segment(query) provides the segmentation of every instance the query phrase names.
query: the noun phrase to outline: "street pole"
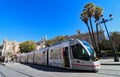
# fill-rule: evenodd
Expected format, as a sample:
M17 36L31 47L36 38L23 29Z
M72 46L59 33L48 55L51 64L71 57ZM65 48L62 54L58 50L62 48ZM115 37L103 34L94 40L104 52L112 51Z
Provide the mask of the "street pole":
M99 23L103 23L105 27L107 33L110 43L110 45L112 49L114 56L114 62L119 62L119 59L118 59L116 51L112 43L112 41L107 28L106 23L107 22L112 20L112 15L110 14L111 19L104 19L103 15L100 17L102 17L102 21Z

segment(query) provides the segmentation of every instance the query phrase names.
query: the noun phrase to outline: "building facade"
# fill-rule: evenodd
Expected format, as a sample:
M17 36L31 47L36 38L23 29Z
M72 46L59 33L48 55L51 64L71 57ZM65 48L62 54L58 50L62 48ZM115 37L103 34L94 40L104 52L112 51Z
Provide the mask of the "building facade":
M81 40L84 40L88 41L92 46L92 43L91 38L89 33L79 33L81 34L78 34L74 35L68 37L70 38L77 38ZM102 30L98 32L99 36L99 42L103 42L101 41L105 40L105 38L104 31ZM97 34L98 33L94 32L95 42L98 43L97 40Z
M77 30L77 34L70 36L68 37L71 38L77 38L81 40L85 40L88 41L92 46L92 41L90 35L90 33L81 33L80 30ZM99 38L98 36L99 39L97 39L97 32L93 31L95 32L93 32L96 44L99 43L96 41L100 40L98 41L101 42L104 40L105 40L104 29L103 31L101 24L99 27L100 30L98 32Z
M5 56L8 52L12 52L15 53L19 52L20 48L19 50L20 42L14 41L8 41L6 38L5 40L4 38L3 43L2 56Z
M19 53L20 49L20 47L19 49L20 45L22 42L13 41L9 41L6 39L3 40L3 45L2 45L0 50L1 50L0 54L2 54L0 56L3 56L7 55L8 52L13 52L11 53L15 54ZM45 48L45 39L41 39L39 43L36 43L36 50L38 50L42 48Z
M43 36L45 37L42 37L40 41L36 43L36 50L39 50L46 47L47 36Z

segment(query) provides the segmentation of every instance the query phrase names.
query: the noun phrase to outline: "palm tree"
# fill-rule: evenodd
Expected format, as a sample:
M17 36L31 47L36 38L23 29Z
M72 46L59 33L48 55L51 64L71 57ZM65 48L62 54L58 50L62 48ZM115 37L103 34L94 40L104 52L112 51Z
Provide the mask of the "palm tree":
M103 10L101 7L97 6L96 5L94 12L94 17L96 20L97 22L99 20L102 14Z
M89 3L84 6L84 10L86 10L88 17L91 18L94 14L95 5L93 3Z
M96 6L94 12L94 16L96 24L96 28L97 36L97 49L99 54L100 54L99 45L99 40L98 27L99 26L98 22L101 16L103 11L101 7Z
M88 19L90 23L90 29L91 27L93 41L95 50L97 51L96 43L94 34L93 29L92 23L92 19L91 19L94 15L95 5L93 3L89 3L84 6L84 11L86 11Z
M93 47L95 46L93 42L93 38L92 35L91 30L88 24L88 16L86 11L83 11L80 16L80 20L81 18L82 20L87 26L90 36Z

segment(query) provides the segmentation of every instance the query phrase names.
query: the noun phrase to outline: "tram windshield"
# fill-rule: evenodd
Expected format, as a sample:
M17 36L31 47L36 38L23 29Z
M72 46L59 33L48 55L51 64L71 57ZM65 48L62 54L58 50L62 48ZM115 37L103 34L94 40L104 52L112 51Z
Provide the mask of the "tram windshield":
M86 41L82 41L82 42L86 47L90 53L92 58L95 58L96 56L95 52L91 45Z
M71 46L73 57L75 59L88 60L86 61L90 60L90 58L87 52L84 48L80 43L78 43L76 44Z

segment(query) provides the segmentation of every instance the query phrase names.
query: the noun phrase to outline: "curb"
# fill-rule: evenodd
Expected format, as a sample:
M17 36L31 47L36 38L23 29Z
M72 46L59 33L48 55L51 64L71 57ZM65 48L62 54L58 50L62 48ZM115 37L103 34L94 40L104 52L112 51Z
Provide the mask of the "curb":
M120 65L120 63L101 63L101 65Z
M118 66L119 65L120 67L120 64L100 64L103 65L117 65Z

